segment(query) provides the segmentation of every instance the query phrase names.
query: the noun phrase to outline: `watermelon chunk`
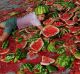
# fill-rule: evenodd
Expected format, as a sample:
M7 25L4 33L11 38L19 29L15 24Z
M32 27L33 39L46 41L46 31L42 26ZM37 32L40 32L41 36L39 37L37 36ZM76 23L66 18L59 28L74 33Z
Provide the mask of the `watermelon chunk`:
M50 18L46 20L42 23L45 25L49 25L53 23L54 21L54 19L52 18Z
M70 32L73 33L77 33L75 32L79 31L80 27L75 27L73 26L69 28Z
M69 25L74 25L76 23L72 20L66 20L66 24Z
M46 5L53 5L54 1L52 0L50 1L46 1Z
M18 40L16 37L16 48L25 48L27 44L27 41L22 38L18 38Z
M55 23L51 24L57 27L64 26L62 22L60 21L56 21L58 22L53 22Z
M51 64L55 62L55 60L49 57L43 56L42 57L41 65L47 65Z
M0 55L7 54L9 51L8 47L7 49L2 49L0 46Z
M57 27L50 25L48 25L44 27L42 31L42 34L46 37L50 37L55 35L59 33L59 29Z
M43 46L44 44L42 39L40 38L38 38L34 43L34 41L30 44L30 48L36 52L39 52Z
M59 14L60 19L64 21L69 20L72 16L74 14L65 13L63 14Z
M39 55L32 50L30 50L27 54L27 60L31 60L36 59Z

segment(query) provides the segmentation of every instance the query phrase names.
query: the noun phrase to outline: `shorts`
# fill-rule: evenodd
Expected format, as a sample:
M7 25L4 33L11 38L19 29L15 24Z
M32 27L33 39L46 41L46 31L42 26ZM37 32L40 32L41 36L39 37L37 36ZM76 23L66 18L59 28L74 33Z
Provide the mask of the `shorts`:
M11 34L13 30L15 30L17 27L17 19L18 18L15 17L11 18L6 21L5 22L5 27L4 32L8 32L6 33Z

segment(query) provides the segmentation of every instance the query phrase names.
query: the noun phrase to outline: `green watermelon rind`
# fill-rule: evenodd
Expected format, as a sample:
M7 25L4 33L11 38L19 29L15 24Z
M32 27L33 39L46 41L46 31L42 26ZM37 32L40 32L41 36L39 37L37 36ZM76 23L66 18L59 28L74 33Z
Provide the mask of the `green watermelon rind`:
M43 34L45 37L49 37L49 36L46 35L46 34L44 34L44 31L47 27L51 26L52 27L55 28L58 31L53 35L52 36L54 36L59 33L59 29L56 27L51 25L48 25L43 28L43 30L41 31L41 34ZM51 36L50 37L51 37Z
M48 7L49 9L49 7L45 5L41 5L36 8L35 9L35 13L37 14L41 14L49 12Z
M27 42L28 41L24 40L21 42L20 42L16 39L14 40L19 43L16 44L20 43L25 42L23 46L22 45L23 50L26 46L27 44ZM17 45L16 48L18 48Z
M76 59L80 59L80 52L78 51L77 50L75 54L73 54Z
M8 50L5 52L0 52L0 55L3 55L8 53L10 49L6 48L8 49L2 49L4 50Z
M51 58L50 58L51 62L48 62L47 63L43 61L44 59L43 59L45 57L47 58L46 56L42 56L42 61L40 62L41 65L49 65L55 62L55 60ZM49 57L48 58L49 58Z

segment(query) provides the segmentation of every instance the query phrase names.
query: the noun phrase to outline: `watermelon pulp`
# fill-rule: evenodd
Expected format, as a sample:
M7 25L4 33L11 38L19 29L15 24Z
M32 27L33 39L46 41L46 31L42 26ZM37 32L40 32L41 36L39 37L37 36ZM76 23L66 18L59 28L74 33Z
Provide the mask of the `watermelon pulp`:
M51 58L44 56L42 56L41 66L42 65L48 65L55 62L55 60Z
M44 27L42 32L45 37L50 37L56 35L59 31L59 29L57 27L49 25L50 26L46 26L45 29Z
M34 43L33 41L30 46L32 50L35 50L33 51L37 52L42 48L43 44L43 42L41 38L37 39Z

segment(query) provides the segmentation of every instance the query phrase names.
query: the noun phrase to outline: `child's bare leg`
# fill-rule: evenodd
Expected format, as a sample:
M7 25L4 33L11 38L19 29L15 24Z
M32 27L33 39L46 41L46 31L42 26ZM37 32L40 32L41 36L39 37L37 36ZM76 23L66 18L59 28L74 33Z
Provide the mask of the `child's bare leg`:
M1 22L3 23L0 23L0 28L5 28L5 22Z
M0 36L0 42L2 42L6 40L9 36L10 35L6 32L3 32L2 36Z

